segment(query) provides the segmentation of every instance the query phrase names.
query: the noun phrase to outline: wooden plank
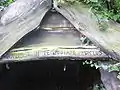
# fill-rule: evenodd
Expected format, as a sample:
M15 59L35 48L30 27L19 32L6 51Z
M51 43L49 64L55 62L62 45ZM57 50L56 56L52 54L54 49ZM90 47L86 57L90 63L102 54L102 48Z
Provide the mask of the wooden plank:
M7 60L8 61L15 60L19 61L23 61L43 58L48 58L48 59L52 57L53 58L68 58L66 57L71 58L77 58L78 60L80 59L84 59L89 58L87 59L94 58L92 59L99 58L108 58L108 56L104 53L94 46L39 46L35 47L26 47L14 49L7 53L2 59L3 62Z

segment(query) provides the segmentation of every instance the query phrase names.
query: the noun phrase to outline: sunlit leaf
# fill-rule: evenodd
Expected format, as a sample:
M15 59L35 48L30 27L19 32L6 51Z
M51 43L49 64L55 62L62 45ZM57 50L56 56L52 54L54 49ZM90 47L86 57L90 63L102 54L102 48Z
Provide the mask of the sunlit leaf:
M116 71L120 71L118 66L114 65L113 65L109 68L109 72Z

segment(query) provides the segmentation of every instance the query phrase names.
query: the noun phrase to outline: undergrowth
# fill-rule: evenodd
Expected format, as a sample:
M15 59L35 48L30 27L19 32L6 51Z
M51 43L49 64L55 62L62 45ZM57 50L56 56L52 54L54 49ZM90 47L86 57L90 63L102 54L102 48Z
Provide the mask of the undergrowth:
M120 0L62 0L60 1L64 1L68 3L73 4L78 2L82 2L83 4L88 6L94 13L95 14L99 17L97 18L107 18L109 20L110 19L120 23Z

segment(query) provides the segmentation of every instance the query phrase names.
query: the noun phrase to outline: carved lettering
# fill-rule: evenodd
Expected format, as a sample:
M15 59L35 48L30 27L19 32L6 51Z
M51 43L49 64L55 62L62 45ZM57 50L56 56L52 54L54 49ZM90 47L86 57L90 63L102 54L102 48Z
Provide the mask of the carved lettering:
M102 57L106 55L101 51L97 50L92 50L94 49L90 50L92 49L86 50L85 51L82 49L43 49L41 50L40 50L32 52L28 52L23 54L21 53L15 53L14 51L13 55L10 55L6 57L10 58L10 56L14 57L15 58L30 57L38 57L53 56L67 56L82 57Z
M59 50L55 49L57 50L49 50L39 51L35 53L37 57L38 56L44 56L42 55L47 56L54 56L58 55L59 57L59 55L64 56L100 56L104 55L104 53L100 51L80 51L76 52L75 50L69 50L71 51L65 50Z

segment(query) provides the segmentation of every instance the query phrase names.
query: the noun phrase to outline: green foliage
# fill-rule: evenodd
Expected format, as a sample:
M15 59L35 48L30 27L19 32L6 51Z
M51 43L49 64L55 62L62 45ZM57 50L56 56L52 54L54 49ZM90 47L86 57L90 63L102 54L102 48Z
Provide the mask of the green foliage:
M120 71L117 76L117 77L120 81Z
M90 8L96 15L97 16L101 15L103 19L104 18L111 19L115 21L120 22L120 0L63 0L71 4L73 4L77 2L81 2L90 7Z
M110 65L109 70L109 72L114 72L112 71L118 72L117 78L120 80L120 63L116 63L118 64Z
M14 0L1 0L0 2L0 6L2 6L6 7L10 4L14 2Z
M103 84L95 84L93 88L93 90L106 90Z
M116 65L110 65L109 70L109 72L116 71L120 72L118 71L120 71L120 67L119 66L115 64Z
M96 69L100 68L99 69L101 68L108 71L109 72L118 72L117 77L120 81L120 63L119 62L113 63L110 62L112 61L107 62L103 62L99 61L98 62L94 62L91 60L87 60L83 62L83 65L87 64L88 65L92 66L90 67L95 67ZM95 87L95 90L96 90L97 87ZM99 90L99 89L98 88L98 90ZM101 90L101 89L100 88L100 90Z
M100 66L96 63L98 62L94 62L91 60L87 60L83 62L83 65L87 65L85 64L92 66L90 67L95 67L97 70Z

